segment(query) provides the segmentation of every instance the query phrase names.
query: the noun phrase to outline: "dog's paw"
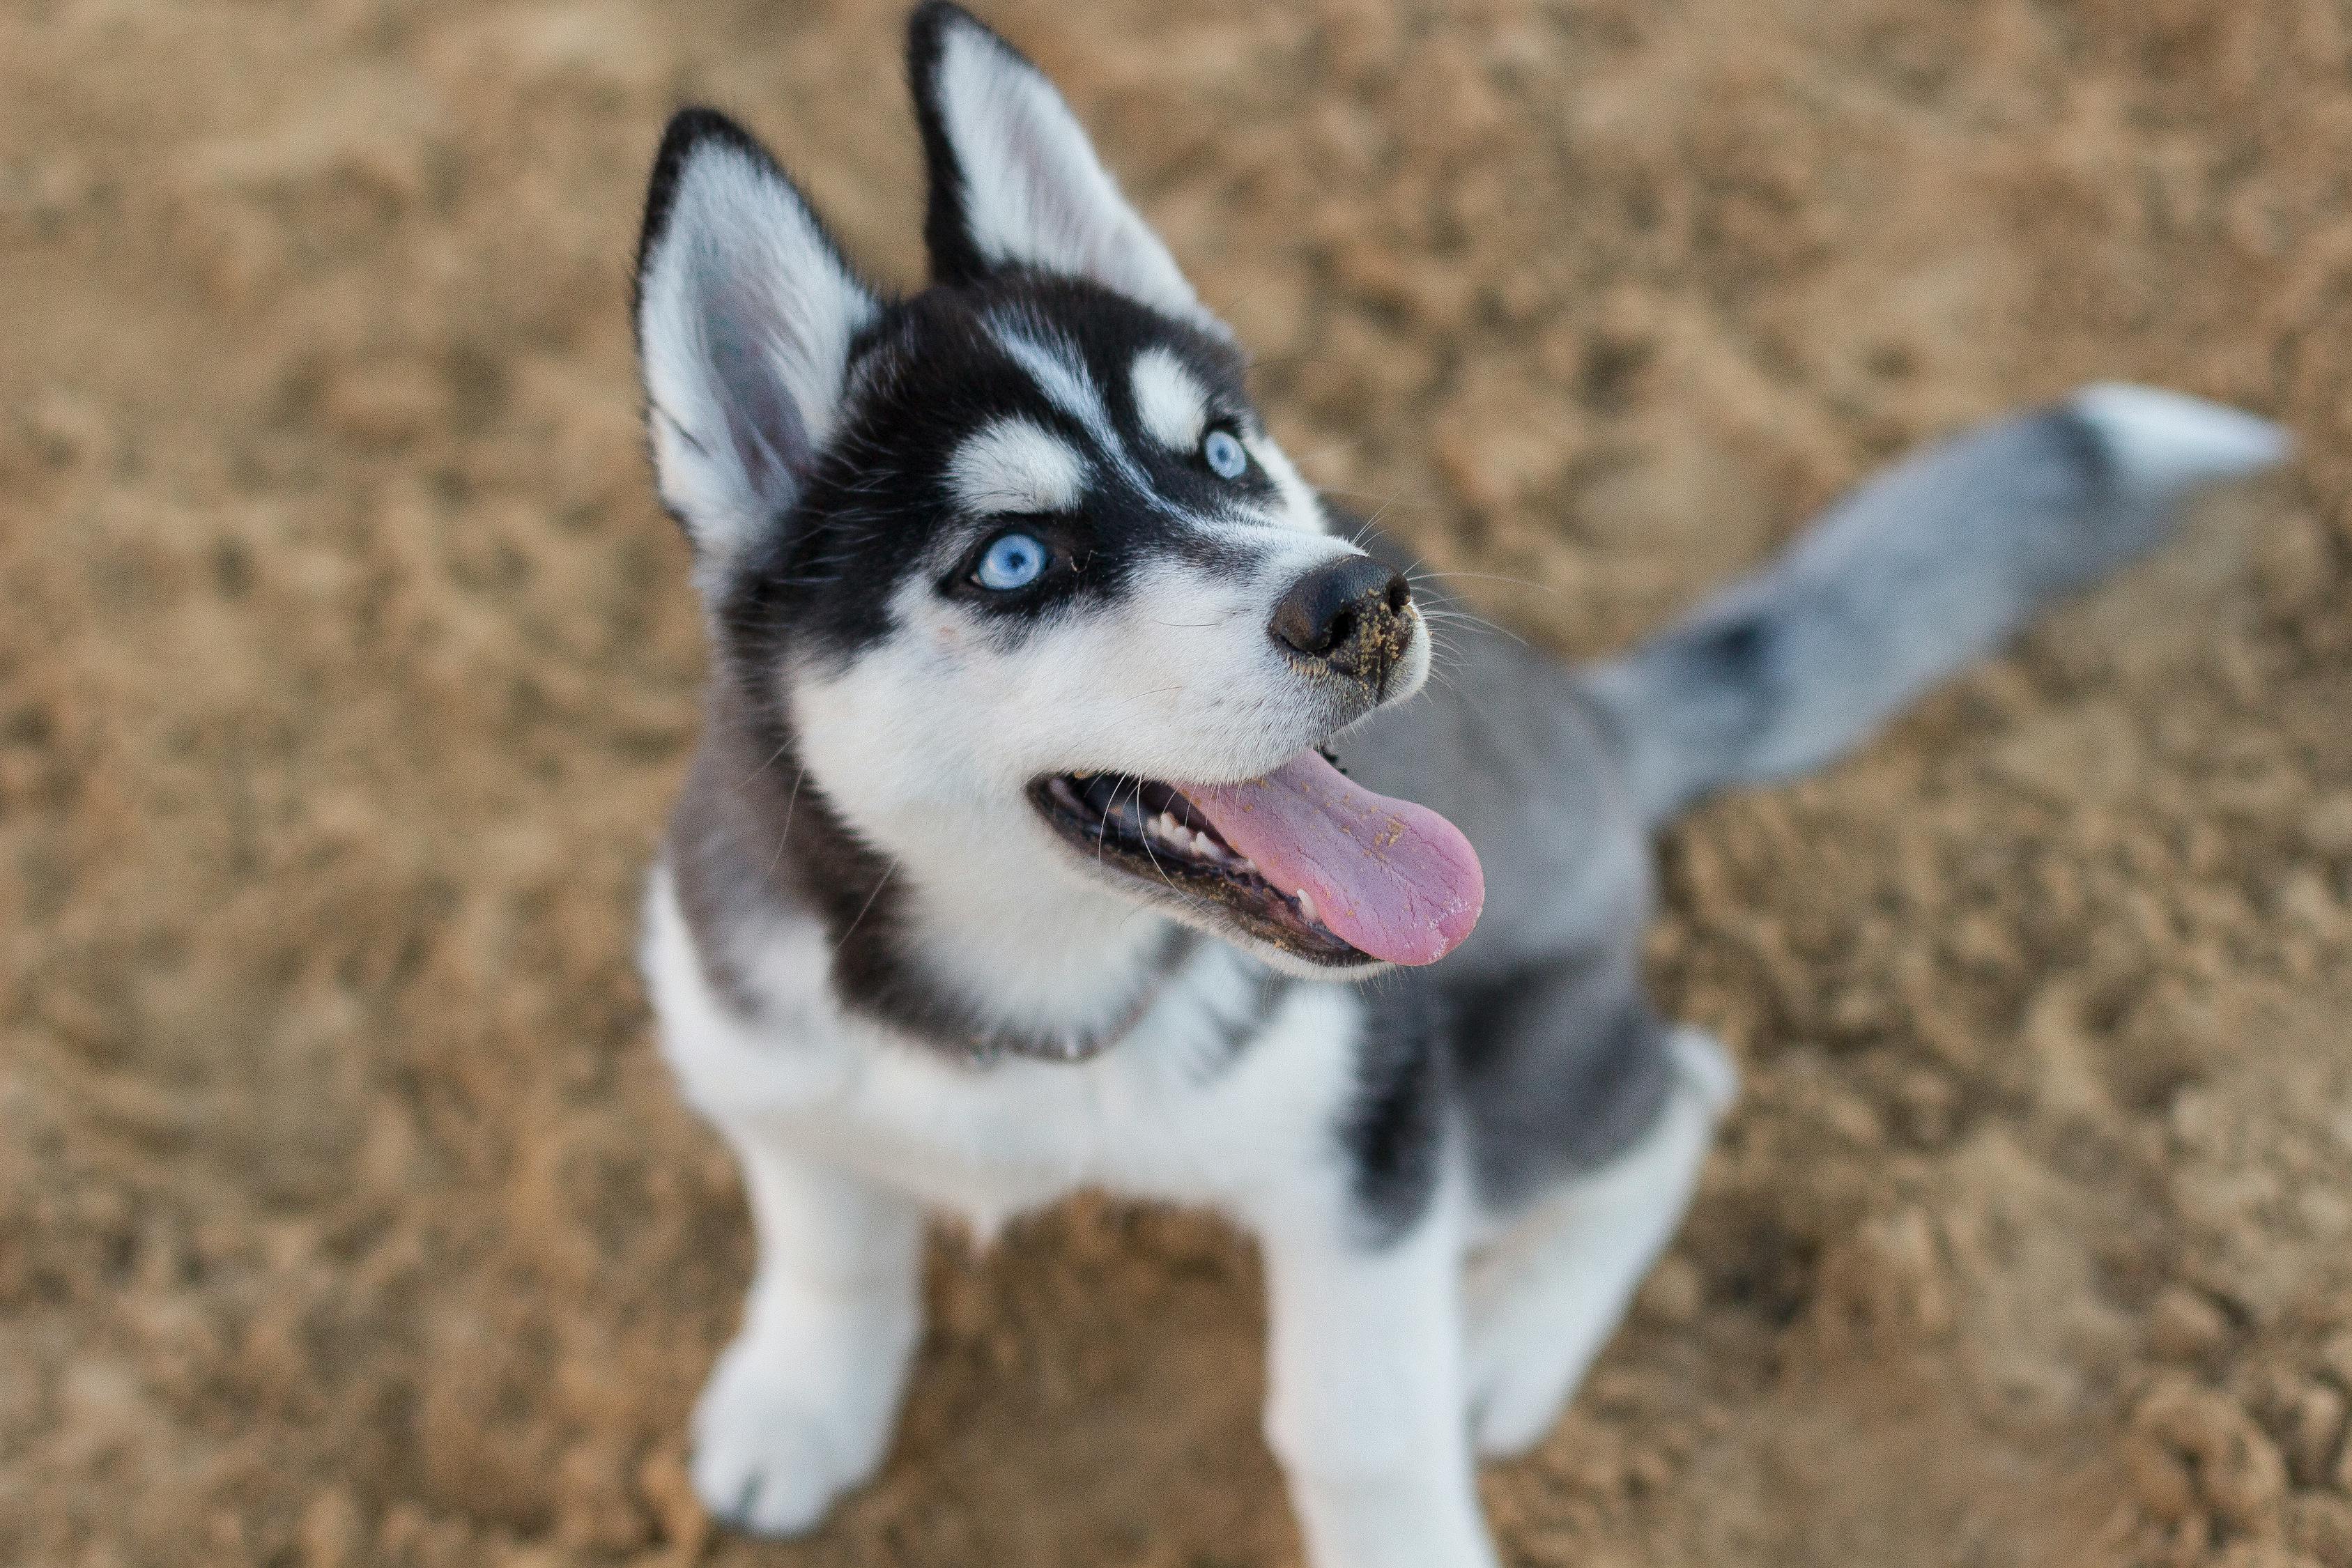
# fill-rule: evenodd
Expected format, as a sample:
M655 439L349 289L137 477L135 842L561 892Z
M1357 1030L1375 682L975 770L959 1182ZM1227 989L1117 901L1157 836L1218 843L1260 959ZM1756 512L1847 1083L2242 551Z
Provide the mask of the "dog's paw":
M690 1477L701 1503L716 1521L768 1537L798 1535L815 1528L838 1495L864 1480L877 1465L887 1436L887 1412L877 1414L833 1401L832 1410L796 1377L788 1359L748 1334L729 1346L715 1367L693 1414Z

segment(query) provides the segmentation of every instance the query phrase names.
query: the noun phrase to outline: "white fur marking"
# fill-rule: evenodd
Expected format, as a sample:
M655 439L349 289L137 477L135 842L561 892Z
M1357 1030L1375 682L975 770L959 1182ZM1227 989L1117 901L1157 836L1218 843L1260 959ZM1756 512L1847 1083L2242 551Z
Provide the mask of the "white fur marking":
M1140 423L1150 438L1172 451L1189 452L1201 443L1208 420L1208 395L1194 376L1173 353L1161 347L1150 347L1137 354L1131 367L1132 390Z
M1106 406L1076 346L1049 331L1041 334L1013 315L1001 313L991 316L988 323L1000 348L1016 363L1057 409L1086 426L1098 441L1116 441Z
M2084 387L2073 397L2073 408L2103 434L2121 466L2136 479L2165 489L2253 472L2284 460L2291 450L2291 440L2278 426L2232 408L2174 392L2126 384L2105 383Z
M1076 347L1051 331L1041 334L1015 317L1002 313L991 316L988 324L1000 348L1025 373L1055 407L1083 426L1103 456L1118 469L1121 477L1143 496L1164 505L1113 426L1102 395Z
M949 477L958 501L966 510L979 515L1063 512L1075 509L1085 491L1086 464L1066 442L1026 419L1008 418L994 422L963 442L949 463Z

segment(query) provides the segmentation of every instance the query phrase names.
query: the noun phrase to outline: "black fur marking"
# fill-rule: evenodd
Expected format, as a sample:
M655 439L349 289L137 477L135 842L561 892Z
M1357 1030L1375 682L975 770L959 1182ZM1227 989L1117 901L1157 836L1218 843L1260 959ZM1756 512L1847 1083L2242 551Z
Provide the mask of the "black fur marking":
M1213 1020L1221 1050L1206 1063L1200 1076L1202 1082L1212 1080L1239 1059L1255 1045L1297 981L1268 969L1261 970L1239 1008L1233 1014L1216 1016Z
M2070 405L2063 405L2049 411L2050 416L2042 422L2053 444L2060 447L2068 464L2080 475L2083 487L2092 494L2103 494L2115 487L2121 465L2102 428L2080 409Z
M1374 1245L1388 1246L1409 1232L1421 1216L1435 1190L1442 1154L1444 1109L1448 1100L1445 1005L1436 984L1417 973L1391 977L1363 991L1361 1034L1357 1044L1357 1089L1339 1131L1343 1149L1351 1167L1353 1194L1370 1223Z
M1753 671L1766 661L1773 637L1773 627L1766 616L1753 615L1711 629L1692 650L1693 658L1715 663L1727 678L1753 679Z
M1507 973L1455 994L1452 1081L1469 1121L1471 1165L1484 1204L1507 1213L1560 1181L1602 1168L1633 1146L1663 1112L1674 1077L1666 1031L1643 997L1633 949L1601 950Z
M1171 553L1205 571L1237 576L1253 572L1270 552L1273 545L1262 541L1235 539L1187 527L1176 530L1166 544Z
M1770 610L1750 610L1719 625L1696 624L1658 638L1651 645L1674 689L1686 698L1675 721L1688 731L1685 744L1718 756L1746 758L1766 742L1780 723L1790 699L1781 661L1775 658L1787 629ZM1622 731L1628 717L1603 710L1598 716L1604 726Z
M682 909L710 984L730 1007L750 1018L762 1011L756 989L738 963L731 944L776 919L804 909L818 912L836 945L836 969L866 942L892 924L888 864L854 837L803 772L792 736L781 722L760 717L776 711L747 668L722 668L714 675L708 700L708 727L670 823L668 859Z
M1225 1021L1222 1037L1229 1051L1237 1053L1255 1039L1297 981L1267 969L1258 976L1247 1007L1240 1017Z
M990 269L971 238L967 215L968 185L948 131L938 91L938 75L950 27L967 25L987 35L1016 58L1026 58L958 5L932 0L912 12L908 29L907 68L929 174L929 193L923 230L934 282L951 286L979 281Z

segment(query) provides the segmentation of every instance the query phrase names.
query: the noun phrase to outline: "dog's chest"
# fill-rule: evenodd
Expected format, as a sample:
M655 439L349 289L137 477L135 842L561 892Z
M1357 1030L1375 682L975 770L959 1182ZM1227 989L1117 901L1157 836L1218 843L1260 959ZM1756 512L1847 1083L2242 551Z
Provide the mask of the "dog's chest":
M1346 1072L1340 1061L1345 1027L1321 997L1306 994L1265 1022L1236 1056L1186 1017L1180 1005L1092 1061L1073 1064L1017 1060L975 1069L898 1047L878 1051L859 1041L844 1042L865 1059L844 1092L795 1119L799 1135L877 1179L914 1192L932 1206L961 1213L984 1233L1009 1217L1081 1189L1222 1207L1267 1184L1292 1180L1297 1165L1316 1160L1316 1134L1328 1125Z
M1078 1189L1232 1208L1280 1185L1319 1177L1339 1159L1333 1131L1352 1091L1359 1001L1349 988L1303 983L1265 997L1244 966L1212 951L1170 983L1129 1033L1097 1057L1074 1064L1015 1058L974 1067L844 1011L830 991L826 949L803 932L783 931L760 950L761 1016L749 1018L714 995L673 900L657 886L650 910L645 963L661 1017L664 1048L690 1101L723 1125L774 1128L804 1148L987 1229Z

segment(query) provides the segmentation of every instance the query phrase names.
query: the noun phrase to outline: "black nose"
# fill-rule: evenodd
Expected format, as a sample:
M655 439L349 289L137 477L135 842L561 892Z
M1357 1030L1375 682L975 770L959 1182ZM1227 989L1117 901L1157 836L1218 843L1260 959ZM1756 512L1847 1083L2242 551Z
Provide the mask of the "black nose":
M1408 630L1404 614L1411 602L1410 584L1402 575L1366 555L1349 555L1312 570L1295 583L1276 606L1269 627L1276 639L1297 654L1326 661L1346 673L1384 679L1387 667L1403 647Z

